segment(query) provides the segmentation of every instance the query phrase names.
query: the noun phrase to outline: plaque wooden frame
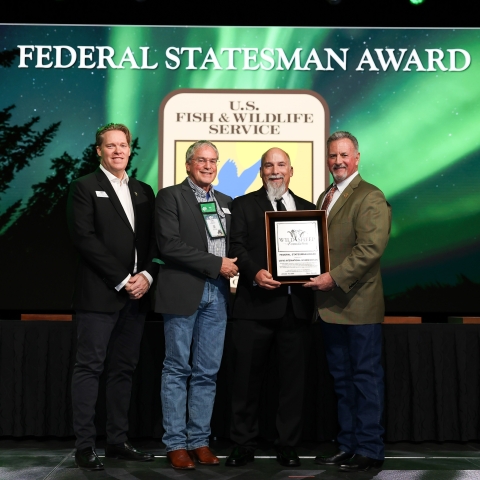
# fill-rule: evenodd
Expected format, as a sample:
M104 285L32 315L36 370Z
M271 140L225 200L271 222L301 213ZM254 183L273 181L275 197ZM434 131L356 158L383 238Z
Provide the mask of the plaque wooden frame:
M287 276L278 277L276 263L276 253L275 222L282 221L288 220L290 222L312 220L317 221L318 230L320 242L319 250L320 256L320 272L323 273L330 271L330 264L327 221L326 212L323 210L300 210L296 211L265 211L266 243L268 270L272 275L274 279L283 284L305 283L310 281L311 275Z

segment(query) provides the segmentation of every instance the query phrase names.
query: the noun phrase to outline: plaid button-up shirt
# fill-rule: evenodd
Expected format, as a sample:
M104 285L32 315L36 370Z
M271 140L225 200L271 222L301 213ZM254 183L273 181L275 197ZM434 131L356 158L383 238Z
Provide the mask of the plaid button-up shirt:
M207 192L203 189L192 182L188 176L188 181L196 198L199 203L215 201L218 214L224 230L226 233L226 219L225 214L215 198L215 193L212 185L208 193L210 199L207 199ZM219 257L226 257L226 237L218 238L211 238L205 226L208 245L208 252Z

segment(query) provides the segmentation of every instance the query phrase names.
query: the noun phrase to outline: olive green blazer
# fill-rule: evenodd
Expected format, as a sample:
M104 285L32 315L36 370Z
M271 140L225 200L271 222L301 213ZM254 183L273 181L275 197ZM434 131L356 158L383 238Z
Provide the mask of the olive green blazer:
M388 243L391 221L391 210L383 194L377 187L364 181L358 174L347 187L331 209L328 218L328 231L330 262L330 273L338 286L329 292L317 291L315 297L319 315L324 322L352 325L379 323L384 320L384 304L383 289L380 268L380 259ZM318 199L317 208L320 208L327 189Z

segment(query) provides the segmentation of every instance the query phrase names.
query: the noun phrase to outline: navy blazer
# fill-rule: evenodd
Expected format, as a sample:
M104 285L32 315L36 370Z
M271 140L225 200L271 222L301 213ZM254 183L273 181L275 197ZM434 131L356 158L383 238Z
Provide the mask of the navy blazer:
M146 270L154 279L159 268L153 261L157 254L153 225L154 193L150 186L133 178L129 178L129 187L135 218L135 232L132 228L118 197L109 180L99 167L95 172L75 180L70 186L67 207L68 226L73 243L79 253L80 259L76 277L73 304L74 309L104 312L115 312L123 308L129 296L123 287L119 292L114 288L125 279L128 274L132 274L135 260L135 248L137 252L137 273ZM150 304L148 294L140 299L142 309L147 310Z

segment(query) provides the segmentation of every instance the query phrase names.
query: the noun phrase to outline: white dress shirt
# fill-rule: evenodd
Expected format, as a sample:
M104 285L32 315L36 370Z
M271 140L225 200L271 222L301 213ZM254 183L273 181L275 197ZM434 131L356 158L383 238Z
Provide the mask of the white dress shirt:
M120 202L129 221L133 231L135 231L135 223L134 210L128 186L129 178L126 172L124 172L124 177L120 179L104 168L103 165L100 165L101 170L104 172L111 184ZM115 287L118 292L123 288L131 277L130 273L122 282ZM153 279L149 273L145 270L141 272L147 279L151 286ZM133 275L137 273L137 252L135 248L135 259L133 271Z

